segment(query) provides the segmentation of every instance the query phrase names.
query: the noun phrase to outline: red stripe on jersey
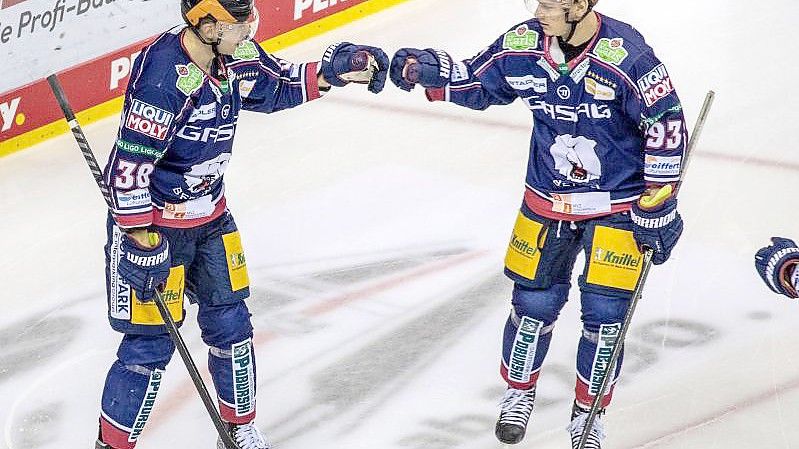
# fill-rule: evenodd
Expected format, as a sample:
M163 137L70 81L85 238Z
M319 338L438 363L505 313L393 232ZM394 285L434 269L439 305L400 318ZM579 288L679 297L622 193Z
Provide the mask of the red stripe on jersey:
M634 201L624 203L612 204L609 212L587 215L579 215L556 212L552 210L553 204L551 201L538 195L529 189L525 189L524 201L528 208L537 214L550 219L577 222L609 215L630 210Z
M223 196L216 205L212 214L206 217L185 220L177 219L167 219L163 217L160 209L154 209L152 216L152 223L159 226L184 229L197 227L213 221L222 215L226 209L226 198Z
M311 101L320 98L321 96L319 89L318 78L318 64L320 64L316 62L306 64L306 89L308 97L306 101Z

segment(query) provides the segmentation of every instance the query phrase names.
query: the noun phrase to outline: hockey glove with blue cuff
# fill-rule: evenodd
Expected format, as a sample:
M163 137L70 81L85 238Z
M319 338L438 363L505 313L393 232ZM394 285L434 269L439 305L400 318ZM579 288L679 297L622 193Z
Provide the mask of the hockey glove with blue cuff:
M778 237L772 237L772 245L760 249L755 256L755 264L757 271L771 290L777 293L782 294L790 298L799 298L799 269L795 269L799 263L799 248L795 242L789 239Z
M376 94L383 90L388 73L389 63L387 54L381 48L353 44L348 42L342 42L328 47L322 59L320 71L325 80L330 84L337 87L341 87L351 82L362 84L368 84L368 90Z
M391 61L390 76L393 83L403 90L411 91L417 83L426 88L444 88L450 81L450 76L453 64L452 58L444 51L429 48L424 50L409 48L403 48L396 52Z
M652 262L657 266L667 261L683 230L683 221L677 210L677 199L671 195L672 190L670 185L666 185L657 193L653 197L643 196L632 207L630 213L633 223L633 236L641 251L646 247L653 249ZM665 201L656 199L664 196L668 197Z
M121 247L121 256L118 268L119 276L135 291L137 298L141 301L148 301L152 300L156 288L164 284L169 275L171 260L168 242L158 233L149 233L150 243L154 246L146 248L137 243L135 239L126 233L122 236Z

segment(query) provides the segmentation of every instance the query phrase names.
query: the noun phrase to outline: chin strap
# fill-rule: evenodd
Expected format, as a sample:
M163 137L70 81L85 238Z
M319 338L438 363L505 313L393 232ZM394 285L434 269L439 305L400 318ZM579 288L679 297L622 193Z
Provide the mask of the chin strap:
M577 25L585 19L592 10L593 6L592 5L592 1L588 0L588 8L586 12L577 20L569 20L569 10L566 11L566 22L571 25L571 29L567 36L562 38L562 42L568 43L574 35L576 31Z
M216 41L209 41L204 38L199 32L198 28L194 26L189 26L190 30L195 34L202 43L211 46L214 54L217 58L220 54L218 51L218 45L220 41L219 37Z

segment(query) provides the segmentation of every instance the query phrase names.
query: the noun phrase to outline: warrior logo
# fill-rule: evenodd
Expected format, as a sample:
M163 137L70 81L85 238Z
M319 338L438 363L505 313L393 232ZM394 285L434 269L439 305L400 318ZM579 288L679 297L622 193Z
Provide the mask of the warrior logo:
M601 163L595 151L596 142L581 136L575 137L568 135L560 135L555 138L555 142L549 150L554 160L555 168L560 174L564 176L570 181L582 184L601 178L602 173Z

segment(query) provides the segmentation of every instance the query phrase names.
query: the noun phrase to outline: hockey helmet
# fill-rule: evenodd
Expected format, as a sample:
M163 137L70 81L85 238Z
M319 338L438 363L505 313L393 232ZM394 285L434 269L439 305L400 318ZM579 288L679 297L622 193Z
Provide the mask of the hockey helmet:
M241 23L247 21L250 17L254 9L253 0L181 0L182 15L186 23L194 27L198 26L205 18L214 21L233 23Z

